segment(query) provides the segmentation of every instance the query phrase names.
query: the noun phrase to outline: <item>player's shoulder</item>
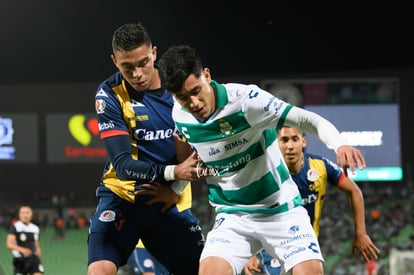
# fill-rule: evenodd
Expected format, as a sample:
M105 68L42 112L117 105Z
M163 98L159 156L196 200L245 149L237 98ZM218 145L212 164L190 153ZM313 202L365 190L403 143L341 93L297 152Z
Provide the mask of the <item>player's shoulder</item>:
M310 159L320 160L327 159L319 155L311 153L305 152L304 153L304 158L309 160Z
M330 159L324 156L319 155L310 153L304 153L304 157L309 161L310 160L318 160L322 162L328 170L329 169L339 170L340 168L337 164Z
M20 226L24 226L24 223L20 220L15 221L12 225L14 225L16 227Z
M10 228L9 232L13 233L18 232L22 232L39 233L40 231L40 230L39 226L31 222L27 224L24 223L20 220L18 220L10 226Z
M18 226L20 225L16 225L20 222L21 224L21 221L16 221L12 223L11 223L9 227L9 230L10 232L15 231L17 230L17 226Z
M34 232L40 232L40 228L37 224L33 223L30 223L29 226L32 230Z
M327 158L320 155L315 154L311 153L304 153L304 158L305 158L307 162L312 162L314 163L318 162L320 163L327 168L329 168L330 167L332 162L328 159Z
M224 83L226 84L222 84L226 89L228 93L236 94L240 95L252 92L253 91L261 91L261 89L256 84L252 84L234 83Z
M95 95L96 98L103 97L111 97L115 95L114 93L114 89L122 85L122 75L118 72L110 76L99 84L97 89Z
M244 108L251 108L255 109L263 106L262 102L268 102L271 96L255 84L230 83L227 83L222 85L224 86L226 91L225 95L228 99L228 104L241 104L245 106ZM257 103L260 102L260 104Z

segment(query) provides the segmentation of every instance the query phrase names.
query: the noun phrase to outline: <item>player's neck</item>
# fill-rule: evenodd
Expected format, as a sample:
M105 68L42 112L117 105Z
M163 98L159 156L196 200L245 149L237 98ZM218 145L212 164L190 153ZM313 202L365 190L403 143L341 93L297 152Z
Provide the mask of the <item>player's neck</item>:
M159 89L161 86L161 81L158 74L158 70L156 69L154 69L154 71L151 82L149 88L151 90Z
M300 158L293 166L289 167L288 167L291 174L296 174L300 172L300 171L304 166L304 158L302 153L300 157Z

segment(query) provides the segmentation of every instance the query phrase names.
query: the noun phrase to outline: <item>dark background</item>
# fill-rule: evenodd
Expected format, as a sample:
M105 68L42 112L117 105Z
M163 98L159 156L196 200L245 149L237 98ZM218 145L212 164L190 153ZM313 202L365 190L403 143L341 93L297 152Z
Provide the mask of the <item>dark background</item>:
M0 12L0 24L1 42L0 49L2 69L0 83L27 83L51 81L93 81L100 80L113 72L114 68L109 57L111 50L111 38L113 31L123 23L141 21L151 34L154 45L158 46L160 55L171 44L189 43L199 50L207 66L211 67L215 75L229 75L271 73L289 73L402 66L414 65L412 50L414 46L412 39L413 18L409 8L396 1L364 1L339 3L335 6L316 2L305 3L289 1L139 1L76 0L70 1L38 0L2 1Z
M414 69L412 31L414 17L409 13L410 9L397 1L390 2L338 3L334 6L315 2L304 3L287 1L217 1L137 1L77 0L73 1L39 0L5 0L0 5L0 112L38 112L43 119L47 112L93 112L93 98L97 84L114 72L115 68L110 58L112 32L123 23L140 21L146 26L158 51L158 57L172 44L188 43L197 49L216 80L259 83L263 79L275 78L372 77L396 77L400 80L401 126L403 165L406 173L404 182L411 177L414 149L412 143L414 137L409 128L414 124L410 100L414 87ZM67 164L61 165L47 165L42 157L39 165L26 165L0 164L0 182L2 189L7 186L16 198L33 197L33 193L67 193L74 189L85 198L94 198L94 189L99 180L102 165ZM0 198L3 202L13 197L3 191ZM40 133L40 140L44 140L44 133ZM44 142L39 150L45 150Z

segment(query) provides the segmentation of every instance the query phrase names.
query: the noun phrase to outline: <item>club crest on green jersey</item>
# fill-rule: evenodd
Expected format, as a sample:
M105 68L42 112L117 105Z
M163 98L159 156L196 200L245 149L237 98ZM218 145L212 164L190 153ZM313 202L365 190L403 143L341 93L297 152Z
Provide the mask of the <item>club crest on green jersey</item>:
M220 132L223 137L226 137L234 134L235 133L235 129L233 127L228 121L223 118L221 119L219 119L218 123L219 121Z

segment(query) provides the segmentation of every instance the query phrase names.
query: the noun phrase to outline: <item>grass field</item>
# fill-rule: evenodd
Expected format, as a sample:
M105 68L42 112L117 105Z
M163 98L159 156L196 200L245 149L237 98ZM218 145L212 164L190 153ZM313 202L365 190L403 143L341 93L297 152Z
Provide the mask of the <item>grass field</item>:
M79 230L77 229L71 229L66 231L64 239L59 240L54 238L54 231L53 227L48 227L40 231L40 241L42 249L42 260L45 270L45 274L54 275L79 275L86 274L87 266L87 243L86 243L88 232L87 228ZM12 275L12 258L11 251L7 249L5 244L7 233L7 231L3 227L0 231L0 275Z
M52 275L79 275L86 274L87 268L87 243L86 243L88 232L87 228L80 230L75 229L67 230L64 239L58 240L54 238L54 230L52 226L41 230L40 237L40 241L42 249L42 260L45 270L45 274ZM7 249L5 244L7 233L6 229L0 227L0 275L12 275L12 257L11 252ZM337 255L326 255L326 266L325 274L340 274L335 272L335 266L340 259L347 258L346 253L349 253L351 244L350 241L342 244L341 253ZM407 225L401 230L399 235L390 240L394 244L411 242L410 237L414 229L414 225ZM380 263L388 270L388 255L382 255ZM352 273L342 273L341 274L352 275Z

